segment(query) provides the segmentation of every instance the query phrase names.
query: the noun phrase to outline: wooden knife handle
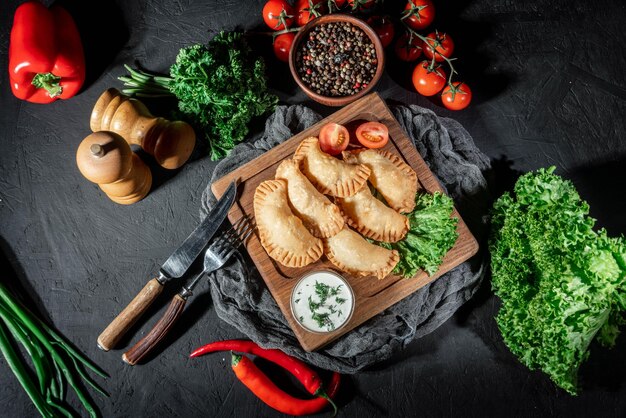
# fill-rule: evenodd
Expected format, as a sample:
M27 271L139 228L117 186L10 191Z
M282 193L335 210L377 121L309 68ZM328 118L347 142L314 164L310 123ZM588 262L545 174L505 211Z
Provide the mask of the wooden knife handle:
M151 331L122 356L123 361L130 365L134 365L142 359L151 349L155 347L168 332L180 316L187 300L177 294L172 300L167 310L163 316L155 325Z
M107 351L115 347L121 338L128 330L147 309L163 290L163 285L155 278L147 283L139 293L126 307L107 327L99 336L97 342L100 349Z

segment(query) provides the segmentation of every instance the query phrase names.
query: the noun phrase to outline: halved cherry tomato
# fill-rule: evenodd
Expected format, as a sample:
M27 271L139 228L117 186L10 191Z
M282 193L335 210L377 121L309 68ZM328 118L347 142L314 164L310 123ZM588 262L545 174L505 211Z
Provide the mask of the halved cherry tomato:
M452 87L449 85L444 88L442 95L442 102L445 107L451 110L461 110L469 106L472 98L472 91L466 83L462 82L454 82Z
M411 39L409 34L404 34L398 38L395 44L394 49L396 55L400 60L408 62L416 61L420 56L422 52L419 38L415 37Z
M296 22L297 26L303 26L315 18L320 16L325 13L325 5L323 4L324 0L299 0L296 4L296 9L297 13Z
M438 64L435 68L431 68L429 61L425 60L416 65L412 75L412 81L417 92L425 96L431 96L441 91L446 83L446 73Z
M388 129L385 125L379 122L372 121L361 124L356 131L356 135L359 142L364 146L370 148L382 148L387 143L389 138Z
M264 6L262 12L264 21L268 27L276 31L285 29L285 25L290 26L292 25L294 18L294 11L290 4L285 0L268 0Z
M395 33L394 25L389 16L371 16L367 21L367 22L377 34L382 44L383 48L388 46L392 41L394 37Z
M292 32L279 35L274 39L273 48L276 57L280 60L284 62L288 62L289 58L290 49L294 39L296 35Z
M402 18L406 24L415 30L422 30L431 25L435 17L435 9L432 0L409 0L406 5L403 13L402 14Z
M449 58L452 56L454 49L454 43L451 37L445 33L433 32L427 35L427 38L433 39L423 43L424 55L432 60L434 55L436 62L443 62L445 57Z
M345 126L335 123L328 123L321 128L319 136L320 148L325 152L331 155L337 155L347 148L350 140L349 133Z

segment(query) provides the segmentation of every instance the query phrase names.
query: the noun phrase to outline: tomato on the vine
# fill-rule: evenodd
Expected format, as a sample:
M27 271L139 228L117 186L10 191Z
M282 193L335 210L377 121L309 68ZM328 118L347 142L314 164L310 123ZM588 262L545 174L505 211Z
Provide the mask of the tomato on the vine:
M304 26L310 21L320 16L325 13L325 8L323 3L326 0L299 0L296 4L296 13L297 11L296 22L297 26Z
M356 131L356 135L358 140L363 146L374 149L381 148L388 142L389 134L387 126L379 122L371 121L359 125Z
M411 38L409 34L404 34L398 38L395 44L394 49L396 55L400 60L408 62L416 61L420 56L422 51L420 46L420 42L419 38L415 37Z
M329 6L329 7L331 10L331 12L333 8L337 9L341 9L346 3L346 0L328 0ZM329 4L332 2L333 4ZM332 5L334 4L334 6Z
M386 47L392 42L395 34L395 30L394 25L391 19L387 16L371 16L367 21L367 22L377 34L384 49Z
M472 98L472 91L466 83L462 82L454 82L451 87L449 84L443 91L441 95L443 104L447 109L454 110L461 110L469 106Z
M294 32L289 32L277 36L274 40L273 47L274 53L276 57L280 60L284 62L289 62L289 55L291 46L293 43L295 36Z
M327 123L320 129L319 138L320 146L321 150L331 155L337 155L347 148L350 141L349 133L346 127L340 124L334 123Z
M454 49L454 43L451 37L446 33L433 32L427 35L428 41L423 43L424 55L432 60L434 55L436 62L444 62L444 57L449 58L452 56Z
M372 8L377 2L377 0L347 0L348 5L354 10L363 10Z
M440 92L446 83L446 72L438 65L432 68L429 61L425 60L419 63L418 63L413 72L412 79L413 84L417 92L425 96L432 96Z
M285 0L268 0L264 6L262 12L264 21L269 28L277 31L285 29L285 25L290 26L292 25L294 18L294 11L290 4Z
M432 0L409 0L405 6L404 12L402 14L402 18L408 26L415 30L422 30L431 25L435 17L435 9Z

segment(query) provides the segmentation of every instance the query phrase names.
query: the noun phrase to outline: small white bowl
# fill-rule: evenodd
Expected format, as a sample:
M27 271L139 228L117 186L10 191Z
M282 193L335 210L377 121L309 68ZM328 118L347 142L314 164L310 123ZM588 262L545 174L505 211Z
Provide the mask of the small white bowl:
M323 334L336 331L349 322L354 310L355 300L354 293L349 283L337 272L330 270L318 270L307 273L300 278L292 290L290 302L292 313L297 323L309 332ZM327 296L322 300L322 296Z

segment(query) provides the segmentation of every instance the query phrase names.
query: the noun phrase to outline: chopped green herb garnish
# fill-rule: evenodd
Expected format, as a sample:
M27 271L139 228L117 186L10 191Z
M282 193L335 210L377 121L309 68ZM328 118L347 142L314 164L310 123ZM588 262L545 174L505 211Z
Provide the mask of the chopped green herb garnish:
M327 313L319 313L315 312L314 314L313 312L312 319L313 319L317 322L318 326L318 327L322 328L326 327L329 330L334 330L335 327L333 322L332 321L329 316L331 314Z
M336 314L338 305L344 304L347 299L337 296L344 285L332 286L316 281L314 285L316 298L314 299L312 294L308 298L308 304L312 319L317 322L319 328L325 328L328 330L335 330L335 325L329 316ZM333 300L330 298L334 298L335 304L328 304L326 303ZM340 311L340 316L344 314ZM296 303L300 300L299 298Z
M309 308L311 311L312 312L316 311L322 304L322 303L313 301L312 296L309 296L308 299Z

